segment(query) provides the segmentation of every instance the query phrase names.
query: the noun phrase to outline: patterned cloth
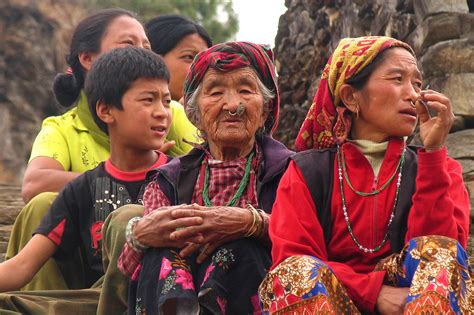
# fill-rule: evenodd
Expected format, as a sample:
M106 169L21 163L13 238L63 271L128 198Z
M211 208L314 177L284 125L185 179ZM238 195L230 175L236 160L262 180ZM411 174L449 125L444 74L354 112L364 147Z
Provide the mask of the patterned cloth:
M375 269L387 271L386 284L398 287L410 287L404 314L472 314L474 310L474 301L472 275L465 250L454 240L446 237L438 236L426 236L413 239L406 245L400 254L394 255L383 261ZM272 271L268 275L262 283L259 290L260 296L265 310L273 314L312 314L316 313L333 314L360 314L349 298L345 290L331 270L325 263L315 257L307 256L293 256L288 258Z
M202 198L202 194L204 179L205 164L209 161L210 174L209 183L209 195L211 200L214 205L225 205L231 200L237 189L244 174L246 162L246 157L231 161L225 162L214 160L208 151L206 151L206 160L201 164L200 173L196 182L193 195L193 202L203 205ZM156 181L152 181L146 188L143 199L145 208L145 216L163 207L170 206L171 203L162 191ZM243 195L238 201L237 206L244 208L249 203L258 208L256 194L256 173L263 157L260 147L256 146L256 154L253 159L249 182L248 186ZM126 275L131 276L139 266L143 254L135 251L130 246L126 245L123 250L118 263L121 271Z
M276 95L272 100L272 113L265 123L265 128L268 134L276 129L278 120L280 99L278 90L277 79L273 61L273 54L269 46L256 44L247 42L228 42L226 43L218 44L198 54L191 65L184 83L184 105L191 122L197 123L190 118L193 116L188 114L188 102L191 96L196 90L201 83L207 70L211 68L224 72L226 72L245 67L249 67L253 68L264 85Z
M283 261L277 268L270 272L261 285L259 289L260 297L265 311L275 314L354 314L359 313L352 301L348 298L346 290L336 277L330 268L323 262L315 257L307 256L292 256Z
M176 314L197 314L197 309L201 309L202 314L249 314L261 312L257 291L260 282L264 278L271 263L270 252L261 242L252 238L244 238L220 246L216 251L201 264L196 263L197 253L185 258L181 258L177 251L155 248L147 252L140 267L132 278L129 293L129 314L160 314L160 310L165 302L171 299L177 299L177 307Z
M393 47L403 47L415 55L411 47L405 43L389 37L369 36L357 38L348 38L342 39L333 54L329 59L322 73L320 83L312 104L302 125L296 140L295 146L298 152L312 148L328 148L345 141L348 136L351 127L350 112L341 101L339 93L342 85L349 79L357 74L368 65L370 64L375 57L388 48Z

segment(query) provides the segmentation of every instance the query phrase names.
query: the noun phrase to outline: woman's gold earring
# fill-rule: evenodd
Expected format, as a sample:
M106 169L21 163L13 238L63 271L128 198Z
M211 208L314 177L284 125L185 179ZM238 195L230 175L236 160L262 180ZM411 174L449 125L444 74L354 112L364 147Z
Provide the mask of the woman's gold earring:
M359 119L359 111L360 109L358 103L356 106L356 120Z

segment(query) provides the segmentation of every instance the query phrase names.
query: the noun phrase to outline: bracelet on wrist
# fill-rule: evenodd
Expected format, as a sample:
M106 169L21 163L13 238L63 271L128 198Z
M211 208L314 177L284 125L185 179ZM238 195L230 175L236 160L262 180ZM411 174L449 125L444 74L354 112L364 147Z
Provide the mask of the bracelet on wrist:
M129 246L135 251L140 253L148 249L149 247L140 243L136 238L134 234L133 235L133 230L135 226L142 218L143 217L135 217L131 219L130 219L127 225L125 233L126 241Z
M263 220L260 214L260 211L254 208L251 204L247 204L246 207L251 213L253 218L253 220L252 224L247 232L244 236L245 237L249 237L256 236L260 234L261 234L261 230L263 225Z

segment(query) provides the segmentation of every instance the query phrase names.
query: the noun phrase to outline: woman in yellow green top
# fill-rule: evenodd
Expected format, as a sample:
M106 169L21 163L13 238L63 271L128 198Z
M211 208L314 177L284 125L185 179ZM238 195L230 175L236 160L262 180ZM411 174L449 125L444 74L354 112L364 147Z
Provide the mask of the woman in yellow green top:
M135 46L151 49L150 43L143 27L134 13L121 9L110 9L100 11L86 18L77 25L72 38L67 62L71 70L67 73L58 75L55 79L54 86L55 97L60 104L66 107L75 106L63 115L46 118L43 122L42 128L34 142L30 159L23 181L22 192L23 199L28 203L16 219L7 249L6 259L11 258L27 243L35 229L60 190L69 182L85 171L92 169L109 157L109 144L108 135L99 129L92 117L85 96L82 92L86 74L95 59L103 53L115 48L130 46ZM167 138L168 142L159 149L173 156L187 153L192 147L182 139L192 142L198 142L196 129L187 119L182 106L177 102L172 102L172 125ZM62 289L72 288L74 279L64 279L60 270L69 267L59 266L53 261L49 261L23 290ZM195 32L202 37L196 49L204 50L212 44L208 34L201 28ZM173 54L174 46L169 51L163 54L173 80L173 64L166 61L168 54ZM173 99L179 99L182 95L172 93ZM206 47L201 46L203 38ZM187 37L191 32L183 36Z

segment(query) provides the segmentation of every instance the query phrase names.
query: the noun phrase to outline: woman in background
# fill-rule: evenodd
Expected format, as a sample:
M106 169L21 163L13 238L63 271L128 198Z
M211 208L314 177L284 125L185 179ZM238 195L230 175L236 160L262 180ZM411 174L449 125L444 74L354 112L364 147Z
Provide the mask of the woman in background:
M169 87L173 101L170 106L174 109L173 116L173 124L171 127L169 135L176 142L176 146L171 149L175 156L185 154L192 149L192 145L183 141L183 137L187 142L200 142L196 128L189 121L186 116L182 105L179 102L183 96L183 86L186 75L195 56L200 52L212 46L212 41L210 36L202 26L180 15L161 15L152 19L145 24L145 31L150 42L151 48L154 52L162 56L171 74L171 79Z

